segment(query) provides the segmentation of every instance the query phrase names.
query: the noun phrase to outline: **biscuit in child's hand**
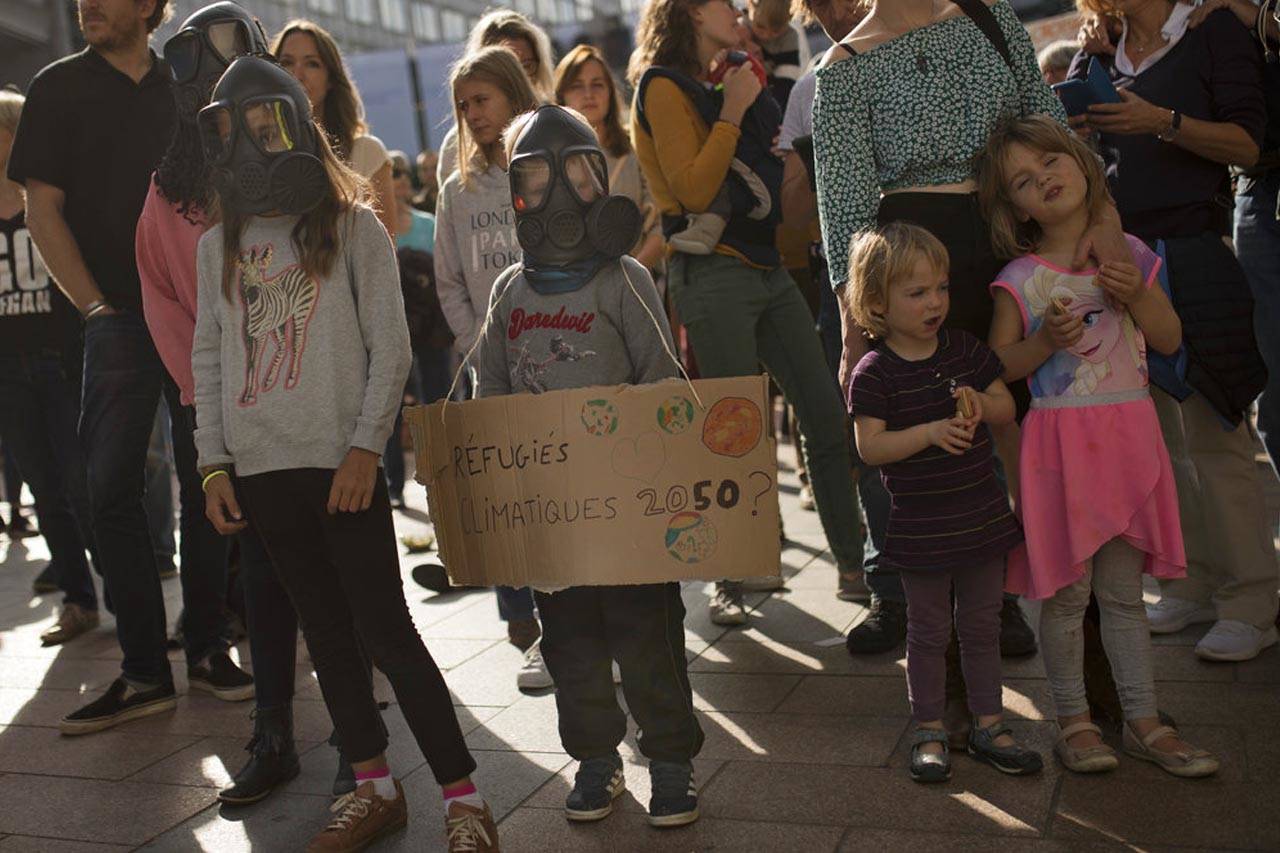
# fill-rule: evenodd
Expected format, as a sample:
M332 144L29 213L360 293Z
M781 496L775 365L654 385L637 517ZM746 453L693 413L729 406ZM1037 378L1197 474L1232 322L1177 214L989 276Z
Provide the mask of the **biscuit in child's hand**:
M974 410L970 394L971 392L969 387L966 386L959 389L960 393L957 399L957 414L960 418L967 419L973 417Z
M1051 300L1053 306L1056 311L1061 314L1066 314L1070 313L1070 309L1061 297L1054 296Z

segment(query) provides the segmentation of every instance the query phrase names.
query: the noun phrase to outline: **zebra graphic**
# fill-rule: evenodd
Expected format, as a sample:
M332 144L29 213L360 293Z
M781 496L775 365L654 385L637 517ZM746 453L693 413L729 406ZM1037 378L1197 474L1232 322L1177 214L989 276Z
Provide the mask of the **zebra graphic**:
M290 359L284 387L289 390L298 384L308 325L313 313L318 293L318 284L298 265L292 265L273 276L266 275L273 258L273 245L254 246L237 258L240 275L239 290L244 311L243 334L246 353L245 387L239 401L242 406L255 405L259 390L265 393L276 385L287 350ZM259 385L260 365L269 338L275 347L270 363Z

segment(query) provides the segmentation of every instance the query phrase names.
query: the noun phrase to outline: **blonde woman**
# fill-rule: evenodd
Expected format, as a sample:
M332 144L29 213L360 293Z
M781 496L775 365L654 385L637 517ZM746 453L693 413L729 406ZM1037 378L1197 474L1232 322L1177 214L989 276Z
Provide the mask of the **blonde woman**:
M523 15L511 10L496 10L488 13L477 22L469 35L464 58L472 55L485 47L502 46L514 54L539 103L550 102L553 90L552 73L554 67L550 39L544 31ZM437 165L437 183L442 187L449 176L457 168L458 148L458 126L455 122L443 141Z
M271 51L281 65L302 84L318 122L328 134L337 154L372 186L374 211L393 240L397 233L397 219L391 160L385 145L369 132L360 95L343 62L340 50L332 36L322 27L310 21L295 18L273 38Z
M555 71L554 82L554 101L578 112L588 121L599 139L606 158L610 188L613 193L629 197L638 205L645 219L645 230L640 241L630 254L650 271L660 264L665 250L658 213L628 135L622 124L624 111L617 84L598 47L583 44L576 47L563 57Z
M495 45L465 55L452 70L450 85L455 106L458 166L441 187L437 208L434 260L438 297L460 352L474 364L473 348L482 329L493 284L502 271L521 260L502 138L505 129L515 117L533 109L539 102L514 52ZM537 645L541 631L534 614L533 598L528 588L498 588L499 614L508 624L509 640L526 654L525 665L516 678L518 686L529 690L553 686Z

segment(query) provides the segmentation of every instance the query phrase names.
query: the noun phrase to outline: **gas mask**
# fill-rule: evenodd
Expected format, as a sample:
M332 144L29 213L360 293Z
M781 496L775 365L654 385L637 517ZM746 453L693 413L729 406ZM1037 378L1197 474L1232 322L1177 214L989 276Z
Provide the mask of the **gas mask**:
M276 211L287 214L306 213L322 201L328 188L328 177L319 156L318 138L307 96L298 81L271 60L246 55L234 61L215 87L212 102L198 113L198 122L207 161L212 168L213 181L223 204L238 212L255 215Z
M250 54L268 55L269 49L265 35L258 21L239 5L229 0L223 0L198 10L185 20L176 34L166 41L163 51L174 81L179 115L183 121L194 122L197 112L208 102L213 88L230 63L239 56Z
M518 236L526 267L543 268L565 267L598 258L615 259L629 251L641 236L642 216L635 202L624 196L609 195L607 163L591 129L560 106L550 105L540 107L518 138L508 170Z

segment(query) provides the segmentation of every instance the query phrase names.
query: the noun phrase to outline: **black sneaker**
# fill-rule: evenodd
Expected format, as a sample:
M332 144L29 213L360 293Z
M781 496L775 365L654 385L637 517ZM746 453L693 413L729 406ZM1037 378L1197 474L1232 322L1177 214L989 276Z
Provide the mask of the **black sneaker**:
M613 811L613 800L625 791L625 778L621 759L616 753L605 757L588 759L581 762L577 771L573 789L565 801L565 816L572 821L584 822L600 820L608 816Z
M1016 744L1009 746L996 746L995 741L1003 735L1013 735L1011 730L1004 722L998 722L987 728L981 728L974 722L969 733L968 752L976 759L992 766L1003 773L1010 775L1029 775L1040 772L1043 767L1042 757L1036 752Z
M423 563L413 568L411 574L412 578L417 585L430 591L442 594L449 591L451 586L445 567L439 563Z
M1000 613L1000 652L1002 657L1023 657L1035 654L1037 650L1036 638L1016 598L1005 597Z
M697 820L699 816L697 792L693 777L693 765L688 762L672 762L652 761L650 767L652 795L649 808L648 821L651 826L665 828L687 825Z
M168 711L176 708L176 693L171 683L140 691L133 688L122 677L115 680L104 695L78 710L62 718L60 728L63 735L82 735L108 729L127 721Z
M51 561L39 574L34 580L32 586L34 594L40 595L57 592L60 587L57 581L58 575L58 567Z
M188 680L190 689L206 691L225 701L241 701L253 698L255 693L253 677L236 666L224 650L210 655L202 665L188 666Z
M893 650L905 641L907 629L906 603L887 600L878 597L872 599L868 617L848 633L846 644L849 653L854 655L883 653Z

